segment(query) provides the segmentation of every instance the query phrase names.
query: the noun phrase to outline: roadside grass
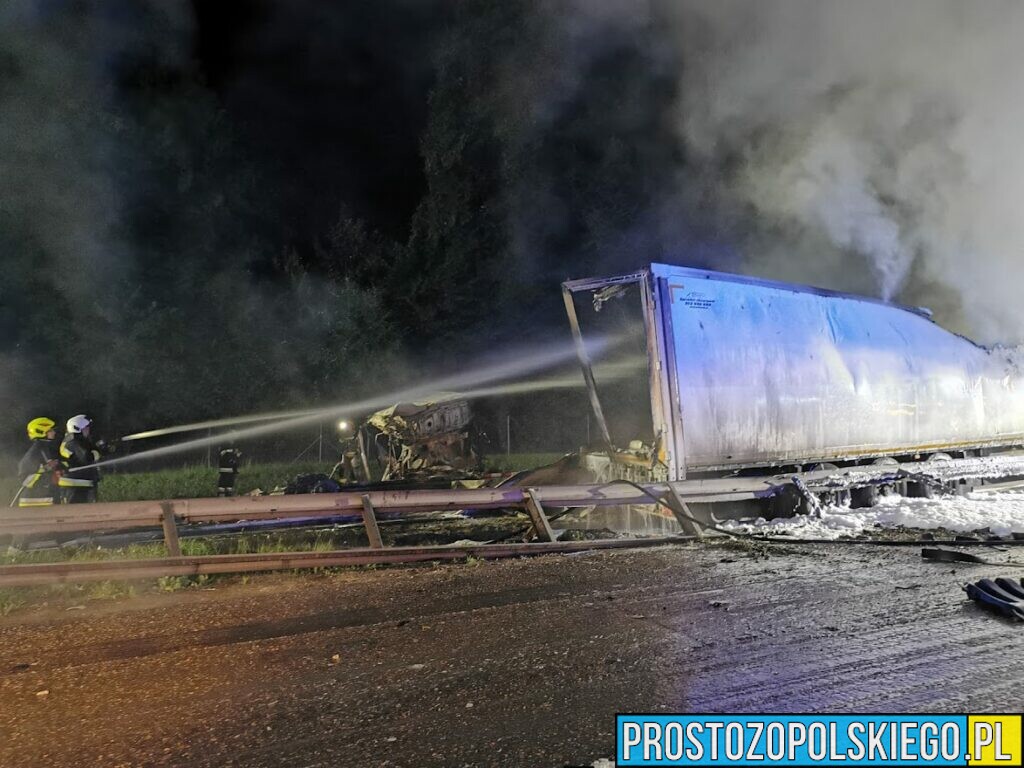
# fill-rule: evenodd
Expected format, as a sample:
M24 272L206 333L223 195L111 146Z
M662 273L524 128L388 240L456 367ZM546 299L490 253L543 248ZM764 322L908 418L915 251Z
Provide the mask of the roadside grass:
M123 501L211 497L216 495L217 471L215 467L187 466L180 468L141 473L113 471L104 475L99 488L99 501ZM237 481L238 495L247 495L257 488L267 493L277 487L283 487L297 475L310 474L329 474L334 464L311 462L297 463L267 463L242 466ZM499 454L486 457L485 466L488 471L503 472L514 472L546 465L558 460L563 453L530 453ZM0 481L0 504L6 505L18 491L20 480L14 477L2 477Z
M23 590L6 589L0 591L0 617L5 616L23 607L26 603L26 598Z
M487 470L501 472L515 472L544 466L552 463L563 457L565 453L545 452L537 452L535 453L519 453L490 455L486 457L484 463Z
M18 491L21 484L21 479L14 477L0 477L0 504L7 506Z
M142 473L120 473L104 476L99 486L99 501L114 501L212 497L216 495L218 473L215 467L189 466L181 468ZM306 463L274 463L243 465L240 469L236 485L238 495L247 495L257 488L267 493L277 487L285 487L296 475L311 474L329 474L334 464Z
M218 473L216 467L186 466L180 468L138 473L117 470L104 473L99 487L98 500L102 502L211 497L216 495ZM272 463L247 465L241 468L237 482L238 495L245 495L258 488L265 492L284 486L296 476L301 474L330 473L334 464L305 463ZM16 494L20 485L20 478L3 476L0 480L0 504L6 506Z
M66 583L41 586L0 589L0 618L33 607L57 607L71 610L89 601L111 601L151 592L168 593L188 589L208 588L216 584L247 583L264 574L256 573L226 575L168 576L136 581L103 580L98 582ZM331 537L318 532L313 536L293 531L282 533L291 535L249 534L203 538L186 538L181 540L182 555L189 556L275 552L327 551L353 545L334 542ZM56 562L82 562L118 559L148 559L166 557L167 551L162 541L119 547L66 547L24 551L10 550L0 557L0 564L8 565ZM315 569L320 572L342 569Z
M186 537L179 540L183 556L198 556L320 551L326 551L367 545L365 533L360 527L337 526L333 528L318 530L300 529L202 537ZM149 559L167 557L167 551L162 540L111 547L90 545L78 546L65 546L23 550L12 548L0 555L0 564L6 565L51 563L56 562L92 562L119 559Z
M369 546L365 530L361 524L342 524L327 527L275 530L204 536L184 536L179 540L183 556L197 556L276 553L285 552L323 552ZM521 530L526 521L523 515L499 515L486 519L426 519L410 521L394 526L381 523L382 536L386 546L450 542L471 537L486 540L498 539ZM151 541L112 546L83 543L24 550L12 547L0 553L0 565L39 564L59 562L93 562L97 561L149 559L167 557L167 551L162 540L155 538Z
M88 585L85 594L86 598L92 600L109 600L130 597L136 594L136 590L135 585L130 582L108 581L95 582Z

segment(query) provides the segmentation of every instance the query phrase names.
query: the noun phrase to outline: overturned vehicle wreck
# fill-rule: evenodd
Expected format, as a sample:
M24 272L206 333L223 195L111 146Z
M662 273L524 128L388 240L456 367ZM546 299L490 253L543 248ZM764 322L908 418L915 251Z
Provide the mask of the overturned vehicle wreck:
M469 401L455 394L440 394L428 401L402 402L373 413L342 443L339 459L329 475L315 474L296 476L284 490L286 494L336 492L348 487L371 488L384 487L447 487L481 478L483 466L478 446L478 435Z
M652 264L643 271L616 277L564 282L563 293L602 445L581 458L596 480L675 481L791 473L918 463L924 473L933 465L988 456L1024 446L1024 374L1006 351L987 349L936 325L928 311L815 288L663 264ZM587 332L623 335L646 350L647 369L624 389L621 382L602 383L583 342ZM911 479L901 484L863 484L816 499L871 506L883 490L930 496L937 484ZM765 511L776 515L805 511L817 501L796 491L769 499ZM959 491L970 487L964 478L951 481ZM642 415L636 404L642 400L649 408Z
M458 478L479 474L482 470L482 460L477 446L478 438L469 401L456 395L438 397L432 401L400 403L372 414L361 428L361 438L382 467L381 480L423 480L443 478Z

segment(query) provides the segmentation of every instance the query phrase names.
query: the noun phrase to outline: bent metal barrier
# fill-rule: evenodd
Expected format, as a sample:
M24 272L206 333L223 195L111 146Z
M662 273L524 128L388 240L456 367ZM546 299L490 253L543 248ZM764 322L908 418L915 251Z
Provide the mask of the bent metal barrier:
M1024 475L1024 456L1017 455L889 465L862 466L785 475L696 479L636 487L624 484L515 487L484 489L379 491L261 497L212 498L108 503L0 510L0 537L77 532L109 532L162 526L170 558L155 559L0 566L0 586L97 579L251 571L392 562L456 559L468 556L497 557L598 548L616 548L679 541L679 537L556 542L544 509L652 504L654 498L673 497L675 507L688 511L688 504L738 501L767 498L794 484L812 493L889 482L910 476L920 477L923 471L937 482ZM181 557L177 525L296 518L329 518L345 515L362 517L371 547L331 552ZM520 508L529 515L539 543L532 544L499 544L470 546L384 547L376 521L439 511ZM675 514L682 530L699 538L702 530L686 517Z
M651 503L650 497L632 487L615 485L517 487L486 489L375 491L364 493L310 494L284 496L187 499L56 506L44 508L3 510L0 514L0 534L26 534L101 530L110 531L160 525L168 512L180 523L213 523L298 517L328 517L363 514L368 503L377 518L393 518L417 513L473 509L526 508L531 499L550 507L600 506ZM763 482L713 480L695 487L695 481L674 484L682 495L690 500L717 501L770 495L771 488ZM663 494L667 492L666 485L649 485L650 493Z
M477 509L526 508L534 502L547 508L649 504L652 494L662 498L670 489L685 502L723 502L770 497L799 478L813 492L890 482L898 475L926 474L942 481L1024 475L1024 454L885 465L866 465L834 470L826 469L795 474L699 479L642 485L646 492L625 484L570 485L529 488L510 486L478 489L377 491L273 496L158 500L0 509L0 536L66 532L119 531L162 525L169 515L175 523L219 523L246 520L285 519L291 517L332 517L342 515L363 515L369 510L382 519L428 512Z

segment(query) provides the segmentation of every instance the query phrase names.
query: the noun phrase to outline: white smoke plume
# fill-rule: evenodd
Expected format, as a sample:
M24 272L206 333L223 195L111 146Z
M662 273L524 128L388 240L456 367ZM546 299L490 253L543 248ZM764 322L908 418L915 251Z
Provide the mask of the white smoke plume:
M717 191L745 213L732 227L755 232L740 245L746 270L770 277L873 292L886 299L939 302L937 318L985 342L1024 340L1024 304L1019 295L1024 272L1024 85L1020 77L1024 28L1024 4L1002 0L714 0L684 0L659 6L676 33L682 61L677 122L689 156L721 171ZM680 189L690 183L681 172Z

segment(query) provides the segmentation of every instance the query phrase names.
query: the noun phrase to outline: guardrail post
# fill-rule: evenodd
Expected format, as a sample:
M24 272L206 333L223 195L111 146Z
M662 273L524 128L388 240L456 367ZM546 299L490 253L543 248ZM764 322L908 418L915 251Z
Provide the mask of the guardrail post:
M370 547L378 549L383 548L383 544L373 507L368 494L362 494L362 515Z
M542 505L536 495L536 489L528 488L524 490L526 508L531 520L538 539L542 541L552 542L556 540L554 533L547 518Z
M169 502L164 502L160 504L162 511L162 523L165 543L170 556L177 557L182 556L176 521L173 511L173 505Z
M672 483L670 481L668 485L674 504L670 507L684 534L695 535L698 539L702 539L704 535L702 526L690 519L693 515L688 505L682 498ZM680 511L684 512L686 516L679 514Z

